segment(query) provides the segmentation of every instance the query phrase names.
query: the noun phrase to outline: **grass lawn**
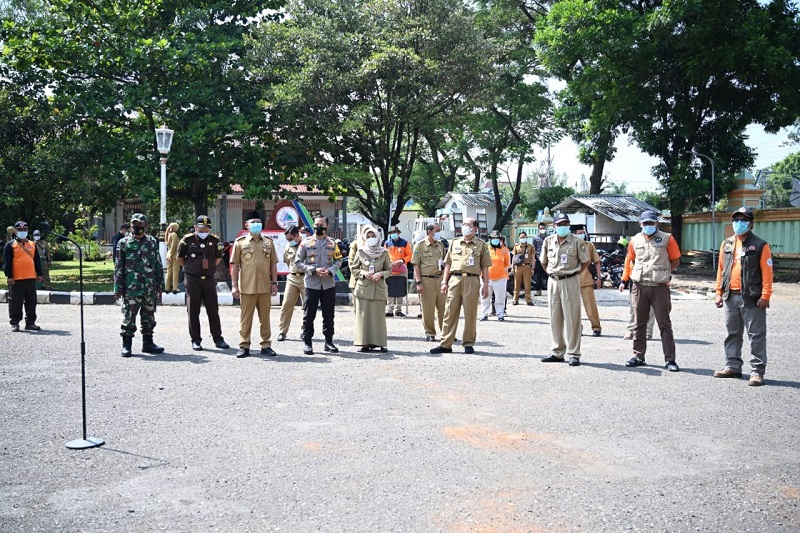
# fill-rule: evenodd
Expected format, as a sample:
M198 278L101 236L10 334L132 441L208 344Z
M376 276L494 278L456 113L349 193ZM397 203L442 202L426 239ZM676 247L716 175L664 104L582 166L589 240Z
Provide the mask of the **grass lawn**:
M114 266L112 261L108 260L95 262L84 262L83 266L84 282L84 292L113 292L113 278ZM50 271L51 284L54 291L79 291L79 263L77 259L70 261L53 261ZM7 289L7 282L5 276L0 276L0 290Z

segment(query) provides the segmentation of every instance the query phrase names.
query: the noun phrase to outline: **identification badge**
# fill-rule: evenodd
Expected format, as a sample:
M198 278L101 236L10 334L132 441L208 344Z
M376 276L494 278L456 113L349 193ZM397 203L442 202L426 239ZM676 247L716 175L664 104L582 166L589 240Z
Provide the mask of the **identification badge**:
M369 266L369 272L370 274L374 274L375 272L375 266L374 262L371 262Z
M529 256L527 252L524 256L525 259L528 259Z
M568 257L567 254L562 254L561 257L561 263L563 264L567 264Z
M467 261L468 266L474 266L475 264L475 258L472 256L470 256Z
M206 270L209 268L209 263L207 258L203 258L202 261L202 267L205 271Z

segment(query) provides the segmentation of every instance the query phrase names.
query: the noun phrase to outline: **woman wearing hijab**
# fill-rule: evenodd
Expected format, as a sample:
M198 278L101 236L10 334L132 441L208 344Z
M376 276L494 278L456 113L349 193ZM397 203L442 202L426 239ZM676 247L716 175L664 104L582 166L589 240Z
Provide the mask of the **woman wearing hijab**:
M350 265L351 276L355 277L356 281L354 290L356 321L354 345L361 346L360 352L368 352L374 348L386 353L387 340L386 321L384 311L388 297L388 289L385 279L391 275L391 262L387 250L381 245L377 230L371 226L365 226L361 232L357 251Z
M168 225L165 232L165 240L167 247L167 269L165 289L166 293L173 292L177 295L179 286L180 265L177 259L178 247L180 240L178 233L179 225L174 222Z

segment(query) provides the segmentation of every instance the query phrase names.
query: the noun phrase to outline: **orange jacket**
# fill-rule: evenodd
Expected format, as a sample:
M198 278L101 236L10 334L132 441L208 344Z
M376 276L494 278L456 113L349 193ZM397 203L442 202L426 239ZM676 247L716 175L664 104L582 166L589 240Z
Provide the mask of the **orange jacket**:
M490 280L494 281L502 279L508 279L508 270L511 265L509 249L504 245L496 249L495 247L489 246L489 253L492 261L492 265L488 269Z

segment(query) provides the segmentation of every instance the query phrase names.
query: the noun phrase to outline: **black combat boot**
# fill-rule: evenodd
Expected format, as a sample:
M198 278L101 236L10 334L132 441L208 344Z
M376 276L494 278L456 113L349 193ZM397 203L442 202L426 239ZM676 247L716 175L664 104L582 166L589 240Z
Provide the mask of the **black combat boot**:
M133 336L122 336L122 342L123 346L121 352L122 357L130 357L132 354L132 342Z
M142 351L146 353L156 354L164 352L164 348L156 345L153 341L153 334L144 334L143 337Z

